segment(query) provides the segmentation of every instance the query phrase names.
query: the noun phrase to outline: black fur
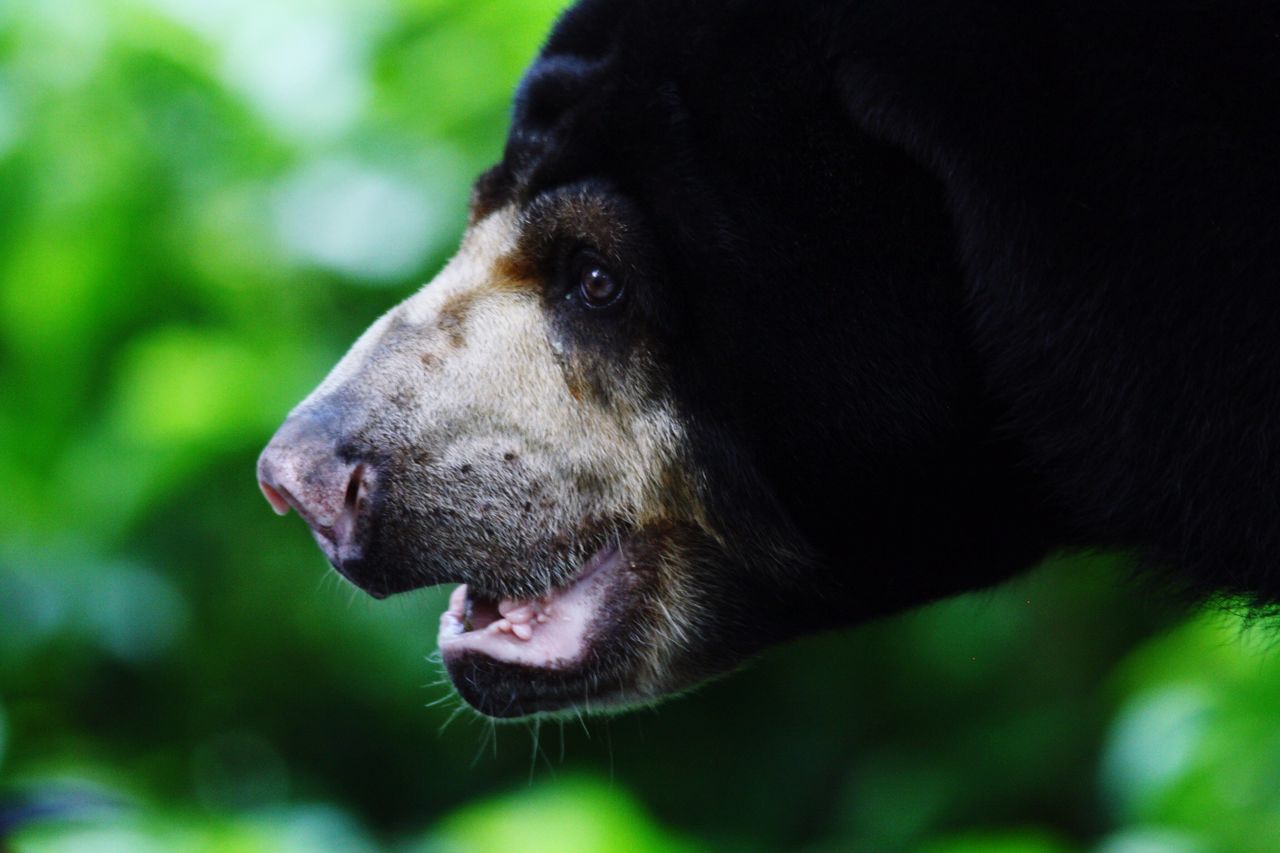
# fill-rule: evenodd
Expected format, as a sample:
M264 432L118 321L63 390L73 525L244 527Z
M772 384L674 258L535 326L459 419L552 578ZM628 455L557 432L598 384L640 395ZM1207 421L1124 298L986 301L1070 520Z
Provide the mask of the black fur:
M681 403L702 428L700 455L728 483L744 460L752 463L826 569L813 588L849 590L823 620L846 622L1007 577L1057 548L1122 548L1204 592L1224 591L1270 601L1280 596L1274 557L1280 546L1280 236L1280 4L1242 3L835 2L586 0L566 13L521 88L498 188L525 201L558 185L604 180L644 213L664 271L673 377ZM726 516L738 512L734 491L710 495Z

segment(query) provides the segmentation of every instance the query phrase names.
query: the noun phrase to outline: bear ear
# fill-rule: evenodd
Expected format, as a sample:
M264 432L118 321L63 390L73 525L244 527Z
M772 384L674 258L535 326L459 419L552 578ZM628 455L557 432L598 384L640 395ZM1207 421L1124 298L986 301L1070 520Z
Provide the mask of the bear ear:
M544 57L570 55L588 59L601 59L612 51L618 37L620 20L629 10L616 0L582 0L568 8L558 19L541 52Z
M506 159L515 172L521 172L557 143L560 133L575 113L580 112L593 100L587 96L608 84L608 60L601 58L592 59L574 55L544 55L531 66L523 79L516 94L512 123L507 145Z
M561 144L574 115L589 111L604 90L610 90L616 76L614 59L625 10L614 0L586 0L570 7L559 19L538 57L527 71L516 91L505 159L512 172L518 175L527 172L546 153Z

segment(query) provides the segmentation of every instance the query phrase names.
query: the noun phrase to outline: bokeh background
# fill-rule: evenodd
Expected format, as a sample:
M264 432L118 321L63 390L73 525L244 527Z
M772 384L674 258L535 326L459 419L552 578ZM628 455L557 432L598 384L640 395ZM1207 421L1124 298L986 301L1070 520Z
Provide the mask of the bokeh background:
M1006 586L772 652L744 671L652 711L608 719L495 727L458 710L431 655L442 594L428 590L376 604L335 580L297 517L277 520L256 490L252 463L272 429L374 317L432 275L458 240L471 177L499 154L510 92L562 3L558 0L10 0L0 3L0 837L19 850L600 850L1198 851L1280 849L1280 658L1267 625L1249 626L1220 607L1191 614L1129 579L1123 558L1103 554L1061 558Z

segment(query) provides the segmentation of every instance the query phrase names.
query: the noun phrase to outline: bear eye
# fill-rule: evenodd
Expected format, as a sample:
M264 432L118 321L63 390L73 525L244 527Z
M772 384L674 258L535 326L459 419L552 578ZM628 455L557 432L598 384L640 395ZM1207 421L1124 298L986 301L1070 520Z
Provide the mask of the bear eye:
M578 267L577 292L583 303L592 308L604 308L616 302L622 293L622 286L612 274L599 262L593 258L587 257Z

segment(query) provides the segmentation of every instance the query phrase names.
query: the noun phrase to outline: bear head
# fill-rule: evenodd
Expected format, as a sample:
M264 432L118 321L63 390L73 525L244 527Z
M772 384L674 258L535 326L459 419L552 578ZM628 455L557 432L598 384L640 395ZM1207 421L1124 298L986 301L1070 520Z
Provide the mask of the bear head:
M640 5L590 1L568 12L520 86L504 158L477 181L461 249L433 281L378 320L282 426L258 461L261 488L277 511L298 510L337 572L375 597L441 583L458 584L442 617L438 643L449 674L466 702L492 717L647 703L732 668L762 648L795 636L853 622L1005 576L1042 553L1038 523L990 425L966 340L957 266L940 189L910 159L854 127L829 87L794 83L821 79L820 63L794 37L771 39L760 21L717 27L713 15L672 4L658 31Z

